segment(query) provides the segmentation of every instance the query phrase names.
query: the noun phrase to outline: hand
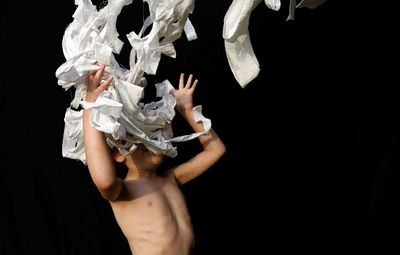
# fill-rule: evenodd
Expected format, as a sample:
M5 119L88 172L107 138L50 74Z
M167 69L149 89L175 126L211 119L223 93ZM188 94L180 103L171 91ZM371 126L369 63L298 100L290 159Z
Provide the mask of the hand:
M100 83L105 69L105 65L103 63L98 70L90 72L88 76L87 83L87 89L86 96L85 100L88 102L95 102L100 93L107 89L110 84L111 84L113 77L109 76L106 81Z
M191 111L193 107L193 93L198 83L198 82L197 78L192 84L193 75L191 73L185 85L184 80L184 75L185 74L181 73L179 82L179 86L178 90L172 90L172 93L176 99L176 107L180 113L183 113L187 111Z

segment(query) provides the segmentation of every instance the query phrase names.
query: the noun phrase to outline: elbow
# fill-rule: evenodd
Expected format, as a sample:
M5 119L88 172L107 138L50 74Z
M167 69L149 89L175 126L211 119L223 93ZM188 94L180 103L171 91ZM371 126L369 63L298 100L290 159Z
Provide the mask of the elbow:
M218 155L220 159L226 152L226 146L222 143L221 143L218 149Z
M120 184L117 180L116 182L109 186L105 189L101 189L100 191L101 195L107 200L112 201L116 201L120 194L122 189L122 185L118 185Z
M104 190L99 192L101 193L101 194L103 198L109 201L113 201L117 200L118 196L119 198L119 193L115 192L113 191L115 190Z
M222 144L221 149L221 153L223 156L226 152L226 146L223 144Z
M112 201L114 200L118 197L119 193L120 192L116 192L118 189L118 181L117 179L113 180L105 178L105 177L98 176L94 178L93 179L95 184L97 188L100 192L104 199Z
M226 148L223 142L221 141L216 142L218 143L213 144L212 148L209 148L208 152L209 151L210 151L212 156L211 157L216 161L220 159L226 152Z
M111 178L106 178L109 176L101 175L93 175L92 178L96 186L99 190L106 190L110 189L110 188L113 184L113 180L109 179Z

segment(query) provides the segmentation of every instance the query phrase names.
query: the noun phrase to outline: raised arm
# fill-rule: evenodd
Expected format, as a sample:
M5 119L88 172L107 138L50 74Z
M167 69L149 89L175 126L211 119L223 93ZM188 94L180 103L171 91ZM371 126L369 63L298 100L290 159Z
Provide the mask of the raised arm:
M208 135L203 135L198 138L204 150L202 151L188 161L178 166L171 169L173 172L178 182L182 185L195 178L207 170L221 158L225 152L225 146L213 129L211 129ZM202 123L196 123L193 116L193 93L198 83L197 78L192 84L193 75L190 75L186 83L184 81L184 74L180 75L179 87L177 90L173 90L172 92L176 99L176 108L193 129L196 132L200 132L204 131Z
M108 200L115 200L119 195L123 187L122 180L117 177L116 174L114 162L103 132L99 131L90 125L89 120L92 109L85 109L83 115L83 125L86 159L88 168L93 181L104 198ZM111 84L112 76L110 76L106 81L101 82L105 67L104 65L101 65L99 69L90 73L87 82L87 92L85 100L88 102L94 102L102 91L104 91Z

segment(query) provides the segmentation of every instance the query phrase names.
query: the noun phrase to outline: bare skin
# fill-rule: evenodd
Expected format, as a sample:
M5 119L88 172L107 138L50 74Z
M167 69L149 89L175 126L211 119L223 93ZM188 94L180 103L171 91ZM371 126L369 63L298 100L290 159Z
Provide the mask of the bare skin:
M163 156L152 153L144 145L140 144L133 154L125 156L117 152L112 156L104 138L104 134L89 125L90 109L84 111L84 126L85 144L87 164L92 178L98 189L104 198L109 200L117 221L128 241L133 255L187 255L191 253L194 243L194 235L189 214L184 197L179 187L203 173L216 163L225 152L225 146L213 129L206 135L198 137L203 150L190 160L167 171L161 176L157 175L157 169L163 161ZM198 81L191 82L194 76L190 75L185 83L183 74L181 74L178 89L171 91L177 100L176 108L191 126L195 132L203 131L202 123L195 123L192 110L193 106L192 97ZM87 90L86 101L91 102L95 101L100 93L106 89L112 83L112 77L102 82L105 65L101 65L98 70L90 74L87 83ZM128 169L128 174L124 180L119 179L116 174L113 160L124 163Z

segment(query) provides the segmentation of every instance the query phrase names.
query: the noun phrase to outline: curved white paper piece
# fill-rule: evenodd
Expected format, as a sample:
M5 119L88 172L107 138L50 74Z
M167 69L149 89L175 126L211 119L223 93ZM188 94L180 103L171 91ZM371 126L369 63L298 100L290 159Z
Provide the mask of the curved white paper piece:
M119 53L123 45L116 28L117 18L124 6L132 3L132 0L109 0L107 5L98 11L90 0L75 0L77 8L73 15L74 20L69 24L65 31L62 43L63 51L66 61L56 71L59 85L66 90L75 87L75 96L71 103L71 107L66 110L62 155L66 157L79 160L86 163L83 140L83 128L82 121L83 111L78 108L92 108L90 119L90 125L105 133L107 142L110 147L116 146L124 153L129 153L135 150L137 143L142 143L152 151L172 157L177 156L177 151L171 142L181 142L189 140L209 132L212 123L200 114L201 108L194 108L198 120L203 122L204 132L195 133L174 138L171 123L175 115L175 99L170 92L173 87L167 80L156 85L158 101L145 104L141 103L146 83L143 73L155 74L162 54L172 57L176 55L173 43L181 34L185 30L189 41L197 37L193 27L188 18L194 7L194 0L144 0L149 4L150 14L139 33L132 32L127 36L132 47L129 70L122 68L116 60L113 53ZM103 79L113 76L113 81L106 91L102 92L94 103L85 102L86 88L85 81L90 71L98 70L100 63L107 64ZM142 34L150 24L152 28L148 35Z
M260 71L259 63L252 47L248 28L251 11L252 12L262 0L233 0L224 18L224 23L222 36L223 36L227 58L232 72L235 78L242 88L246 87L249 83L257 77ZM289 7L289 13L286 20L293 20L294 18L296 8L307 7L313 9L327 1L325 0L302 0L296 7L296 0L290 0ZM281 4L281 0L263 0L269 9L276 11L280 10Z
M227 58L232 72L235 78L238 82L242 88L246 87L251 81L257 77L260 71L259 63L254 53L250 39L249 34L243 34L238 37L234 42L230 42L226 40L224 43L226 51Z
M254 53L251 42L248 28L251 11L263 0L233 0L224 18L223 35L226 53L231 70L238 82L243 88L256 77L257 77L260 70L258 61Z

